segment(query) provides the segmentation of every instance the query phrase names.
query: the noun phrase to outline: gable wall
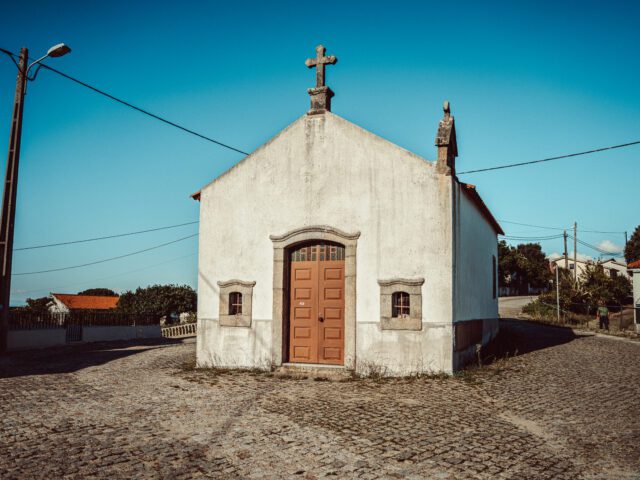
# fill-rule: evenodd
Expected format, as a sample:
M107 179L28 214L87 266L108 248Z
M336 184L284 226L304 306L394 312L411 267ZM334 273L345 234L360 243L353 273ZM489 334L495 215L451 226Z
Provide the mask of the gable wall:
M273 247L269 235L278 235L307 225L328 225L350 233L361 232L357 247L356 357L359 365L383 363L399 374L408 364L414 369L451 371L451 329L452 313L451 178L437 174L430 163L328 112L314 117L304 116L243 162L202 190L200 210L198 364L211 365L267 367L270 361L273 266ZM424 278L422 307L424 327L421 331L380 331L380 288L377 281L394 277ZM256 281L253 293L253 322L250 328L218 327L218 280Z

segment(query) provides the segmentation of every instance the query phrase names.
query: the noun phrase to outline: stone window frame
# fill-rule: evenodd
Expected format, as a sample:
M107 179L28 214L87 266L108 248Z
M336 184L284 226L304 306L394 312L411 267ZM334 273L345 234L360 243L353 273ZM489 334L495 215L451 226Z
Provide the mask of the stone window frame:
M380 287L380 324L381 330L408 330L417 331L422 330L422 286L425 282L425 278L417 278L413 279L403 278L394 278L386 280L377 280ZM404 292L409 295L410 309L410 315L401 317L392 317L392 299L395 292Z
M252 282L233 279L226 281L218 281L219 291L219 325L230 327L250 327L252 322L252 300L253 288L257 282ZM242 299L242 314L231 315L229 302L231 293L237 293L241 293Z
M270 239L273 243L273 304L272 337L272 367L282 366L283 359L286 354L284 350L286 343L283 338L284 323L290 319L285 318L285 294L288 280L285 276L285 267L288 261L285 254L288 249L299 243L313 241L328 241L341 244L345 247L345 295L344 366L348 369L355 369L356 365L356 260L357 242L361 232L347 233L331 226L323 225L312 225L291 230L281 235L270 235Z

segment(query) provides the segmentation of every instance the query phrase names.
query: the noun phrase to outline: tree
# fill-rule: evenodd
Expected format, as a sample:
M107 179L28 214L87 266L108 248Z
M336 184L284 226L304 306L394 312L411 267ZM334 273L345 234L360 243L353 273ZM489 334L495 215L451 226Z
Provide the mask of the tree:
M559 273L559 300L561 312L571 312L586 315L592 315L600 304L603 303L616 310L618 306L623 306L631 293L631 282L625 277L620 275L611 277L606 274L602 265L592 263L587 265L578 282L574 282L570 270L560 268ZM554 290L539 296L537 300L532 303L522 311L533 313L537 311L545 311L549 314L555 315L556 297L556 291Z
M581 276L579 287L584 292L585 300L588 306L589 310L594 310L602 302L608 305L622 305L631 294L631 282L625 277L619 275L612 277L605 274L604 269L601 265L591 264L586 266L585 270Z
M549 263L540 245L535 243L521 244L516 247L509 246L504 240L499 242L498 246L499 258L499 282L500 286L509 286L515 288L519 294L527 294L529 287L536 288L545 288L551 278L551 272L549 268Z
M24 310L32 313L36 313L40 314L48 312L48 304L52 301L51 297L42 297L38 298L27 298L26 301L27 305Z
M112 290L111 289L103 288L91 288L78 293L78 295L99 296L118 296L118 294Z
M144 288L138 288L134 291L128 291L122 294L118 303L118 310L127 313L141 313L152 314L160 317L164 316L169 317L185 312L194 312L197 308L197 293L188 285L155 285Z
M627 262L628 263L638 260L640 260L640 226L638 226L633 233L625 246L624 254Z

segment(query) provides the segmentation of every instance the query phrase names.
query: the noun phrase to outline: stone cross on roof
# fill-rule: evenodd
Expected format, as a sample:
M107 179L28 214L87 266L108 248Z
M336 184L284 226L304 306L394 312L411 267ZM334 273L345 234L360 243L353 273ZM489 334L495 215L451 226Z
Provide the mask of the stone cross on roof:
M316 88L325 86L325 65L330 64L334 64L337 62L337 58L333 55L329 56L325 56L326 48L322 45L318 45L316 48L316 59L307 59L305 63L308 68L316 67L316 79L317 81Z
M311 97L311 108L308 113L310 115L321 114L331 110L331 99L334 95L333 91L325 85L325 66L329 64L335 64L338 59L334 56L325 56L326 48L319 44L316 48L316 58L307 59L305 63L308 68L316 67L316 87L308 89L308 92Z

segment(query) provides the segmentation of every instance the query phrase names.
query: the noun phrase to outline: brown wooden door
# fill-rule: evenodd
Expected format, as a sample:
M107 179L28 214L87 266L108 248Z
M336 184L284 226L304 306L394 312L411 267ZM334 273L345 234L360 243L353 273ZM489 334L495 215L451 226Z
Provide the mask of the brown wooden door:
M296 363L309 363L342 365L344 361L344 247L332 244L318 243L297 248L291 253L290 306L290 331L289 361Z

